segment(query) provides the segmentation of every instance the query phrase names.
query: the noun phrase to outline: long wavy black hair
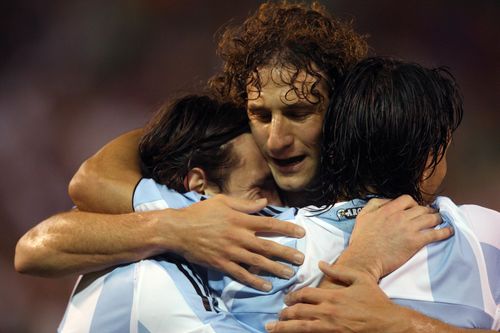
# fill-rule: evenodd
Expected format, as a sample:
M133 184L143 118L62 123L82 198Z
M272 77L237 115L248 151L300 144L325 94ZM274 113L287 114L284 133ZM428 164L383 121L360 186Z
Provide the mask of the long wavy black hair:
M389 58L374 57L362 61L352 68L337 87L325 117L323 135L320 173L322 193L321 204L330 204L337 201L361 197L373 194L389 198L394 198L403 194L409 194L418 202L423 203L422 190L420 184L430 153L432 173L443 156L452 134L460 124L463 114L463 102L456 81L450 72L445 68L428 69L414 63L409 63Z

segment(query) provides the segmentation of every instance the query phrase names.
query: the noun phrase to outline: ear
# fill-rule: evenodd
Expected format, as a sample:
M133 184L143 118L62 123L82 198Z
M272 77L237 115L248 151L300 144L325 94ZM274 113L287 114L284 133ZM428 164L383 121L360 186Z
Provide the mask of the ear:
M200 194L205 194L205 190L207 186L207 180L205 172L200 168L196 167L189 171L186 177L187 177L187 183L189 192L190 191L194 191Z

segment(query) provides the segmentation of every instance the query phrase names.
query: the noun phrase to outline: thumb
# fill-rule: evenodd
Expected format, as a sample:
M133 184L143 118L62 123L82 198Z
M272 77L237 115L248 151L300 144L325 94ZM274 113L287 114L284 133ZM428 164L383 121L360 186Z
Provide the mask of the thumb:
M348 286L352 284L356 281L358 277L355 271L349 268L345 267L340 268L336 266L332 266L324 261L319 261L319 268L327 277L336 282L340 282L343 284Z

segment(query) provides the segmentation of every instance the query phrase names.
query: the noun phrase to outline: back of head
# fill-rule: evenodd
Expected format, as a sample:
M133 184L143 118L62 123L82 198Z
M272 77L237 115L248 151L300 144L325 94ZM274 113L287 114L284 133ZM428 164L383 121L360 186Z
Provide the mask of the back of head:
M255 87L260 88L259 68L269 65L283 65L296 71L304 70L318 80L323 76L332 89L336 79L350 66L366 55L367 47L364 38L353 31L350 23L343 22L330 15L325 8L316 2L312 4L268 1L260 6L258 10L242 24L238 26L226 28L219 41L218 52L224 62L224 68L222 73L211 80L211 87L221 95L241 105L246 102L246 87L250 84ZM295 78L292 76L292 82L288 82L292 89L296 89L293 85ZM320 93L313 88L311 93L318 97Z
M170 104L164 105L155 115L146 127L139 146L139 150L141 161L141 170L143 175L180 192L185 192L187 189L184 183L185 178L191 168L198 167L204 170L208 180L215 185L222 191L229 171L238 161L231 151L231 145L227 142L243 133L250 131L245 109L237 108L233 103L222 103L208 96L189 95L175 100Z
M407 193L420 203L424 202L420 185L424 170L428 167L433 171L445 152L452 133L458 127L463 115L462 100L456 82L450 73L444 68L428 69L416 64L385 58L368 58L354 66L339 85L325 117L321 171L323 197L322 204L374 194L389 198L393 198ZM432 161L428 165L429 155Z

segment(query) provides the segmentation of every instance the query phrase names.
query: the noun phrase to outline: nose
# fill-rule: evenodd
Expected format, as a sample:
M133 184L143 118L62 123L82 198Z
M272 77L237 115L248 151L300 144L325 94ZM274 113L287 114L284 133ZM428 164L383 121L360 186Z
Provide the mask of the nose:
M280 115L273 117L271 122L270 131L267 144L270 153L278 155L281 153L293 144L293 135L291 131L290 125L287 121L285 117Z

